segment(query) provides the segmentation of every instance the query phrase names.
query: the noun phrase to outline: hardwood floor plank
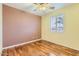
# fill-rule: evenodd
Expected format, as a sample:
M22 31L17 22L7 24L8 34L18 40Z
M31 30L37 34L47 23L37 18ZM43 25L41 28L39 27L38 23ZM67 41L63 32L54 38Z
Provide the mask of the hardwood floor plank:
M33 42L34 43L25 44L21 46L16 47L7 49L4 49L2 52L2 56L79 56L79 51L66 47L56 44L43 40L39 40L41 41Z

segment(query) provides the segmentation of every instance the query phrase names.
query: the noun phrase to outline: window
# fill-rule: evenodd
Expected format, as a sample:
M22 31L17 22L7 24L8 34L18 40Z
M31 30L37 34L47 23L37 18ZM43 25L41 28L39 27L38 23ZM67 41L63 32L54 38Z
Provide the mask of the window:
M64 15L60 14L62 15L54 16L52 16L51 19L51 32L63 32L65 30L63 29L64 27L63 23Z

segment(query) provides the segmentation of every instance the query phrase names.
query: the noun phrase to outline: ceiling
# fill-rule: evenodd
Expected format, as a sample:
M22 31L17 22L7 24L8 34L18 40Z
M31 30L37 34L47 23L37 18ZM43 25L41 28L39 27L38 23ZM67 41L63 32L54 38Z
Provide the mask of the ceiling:
M42 16L53 11L64 7L69 5L71 4L65 3L48 3L51 4L52 7L53 5L54 9L47 9L43 11L36 10L33 5L33 3L7 3L4 5L6 5L19 9L27 12L27 11L32 13L36 15Z

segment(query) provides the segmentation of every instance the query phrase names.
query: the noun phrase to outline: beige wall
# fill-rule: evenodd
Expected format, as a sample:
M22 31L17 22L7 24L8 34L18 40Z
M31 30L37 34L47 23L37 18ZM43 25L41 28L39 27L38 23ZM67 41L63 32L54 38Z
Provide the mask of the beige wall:
M41 17L30 13L19 10L5 5L3 5L3 47L6 47L14 45L19 44L30 41L39 39L41 37L40 33L41 35L40 30L41 29L40 26L41 22L40 24L41 20Z
M54 11L53 12L48 14L44 16L42 16L42 39L47 40L54 43L69 47L74 49L79 50L79 4L73 4L71 5L58 10ZM51 16L55 16L63 13L64 15L64 32L62 33L55 33L57 32L53 33L55 32L50 32L50 18Z
M0 4L0 53L1 55L2 47L2 4Z

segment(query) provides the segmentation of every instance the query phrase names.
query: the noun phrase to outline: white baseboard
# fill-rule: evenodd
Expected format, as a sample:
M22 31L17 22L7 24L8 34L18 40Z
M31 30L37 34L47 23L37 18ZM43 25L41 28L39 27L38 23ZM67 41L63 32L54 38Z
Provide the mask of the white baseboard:
M2 48L5 49L6 49L18 46L30 43L35 42L40 40L42 39L38 39L34 40L27 42L22 43L10 46Z

